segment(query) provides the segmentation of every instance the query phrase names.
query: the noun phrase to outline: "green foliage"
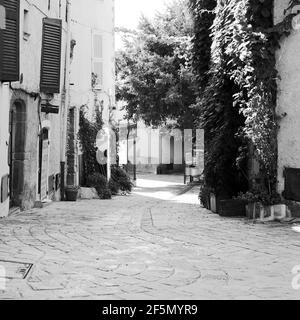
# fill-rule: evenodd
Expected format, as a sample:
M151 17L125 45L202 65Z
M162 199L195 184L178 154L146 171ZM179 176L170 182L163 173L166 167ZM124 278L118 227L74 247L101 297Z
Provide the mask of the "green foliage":
M239 112L238 108L233 107L234 98L233 98L236 88L234 81L230 76L227 57L223 55L225 45L229 37L224 25L231 16L230 11L221 10L218 6L214 12L213 9L217 2L203 1L193 1L193 10L196 21L204 16L207 20L195 22L194 53L194 70L198 75L199 95L197 106L200 112L200 123L205 131L206 148L205 165L205 182L207 186L213 188L217 195L232 196L240 190L244 190L247 188L245 176L245 159L236 161L242 148L243 150L244 139L238 135L240 127L244 124L244 118ZM197 52L199 46L206 49L204 54L201 50L201 56ZM205 58L202 60L202 54Z
M275 26L273 24L273 0L220 0L216 1L190 0L195 22L194 51L194 70L197 75L199 89L197 106L201 114L200 122L205 130L206 134L206 167L205 171L206 183L219 193L228 190L233 194L246 188L246 181L242 178L247 176L247 157L255 156L260 163L261 175L260 187L270 196L275 193L277 178L277 135L278 127L276 111L277 83L276 59L275 54L282 36L286 36L290 34L292 17L296 14L291 13L286 16L283 22ZM289 11L296 5L299 1L290 1ZM248 151L254 148L254 155Z
M118 167L113 167L111 173L112 177L109 182L108 182L106 177L100 173L95 173L88 175L86 183L87 187L95 188L98 194L101 199L110 199L112 195L118 195L119 191L124 193L128 193L132 191L133 185L129 176L124 170Z
M192 52L192 63L198 84L200 92L205 88L208 80L208 72L210 67L211 45L212 45L211 30L210 29L212 25L215 18L215 14L214 10L216 6L216 0L190 0L190 4L191 10L194 20L194 35L192 39L192 45L193 43Z
M111 191L112 195L118 195L120 190L120 187L118 182L112 179L110 179L108 184L109 188Z
M83 157L83 177L86 177L99 171L99 165L96 158L97 147L96 146L96 138L98 133L101 129L103 125L102 116L99 110L96 110L95 116L93 120L89 120L87 116L87 109L85 105L80 109L79 122L79 128L78 137Z
M100 198L103 200L110 200L112 197L112 193L110 189L108 188L103 190L102 190L100 194Z
M87 178L87 183L86 181L87 187L94 188L95 188L98 194L101 199L111 199L112 194L111 193L106 177L102 175L99 173L93 173L95 174L90 174Z
M99 173L93 173L95 174L90 174L87 178L87 187L93 187L101 189L106 189L107 187L107 181L106 177L102 175Z
M188 128L192 125L195 113L193 107L196 97L195 93L194 78L191 65L191 52L192 20L188 9L187 0L176 0L162 14L158 14L153 21L142 17L138 33L126 33L125 48L117 54L117 99L125 102L125 107L128 119L142 119L149 125L159 126L169 120L176 120L177 126Z
M112 176L111 180L109 184L111 189L113 193L117 190L119 191L120 190L123 192L131 192L133 187L133 183L132 183L129 175L122 169L118 167L114 167L112 170Z
M257 188L252 190L245 193L240 193L236 199L245 201L248 203L260 203L265 206L277 205L278 204L282 203L282 201L281 197L277 192L273 191L270 194L265 188L261 188L257 187Z

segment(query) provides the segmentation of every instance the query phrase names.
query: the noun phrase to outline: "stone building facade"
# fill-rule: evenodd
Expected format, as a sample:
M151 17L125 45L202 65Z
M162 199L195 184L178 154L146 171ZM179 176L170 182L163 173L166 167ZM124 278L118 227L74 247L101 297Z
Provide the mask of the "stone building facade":
M26 210L46 200L56 200L60 199L59 187L61 178L60 165L62 112L63 102L62 94L64 83L64 68L67 26L67 2L57 0L45 1L33 0L29 1L19 0L4 0L3 5L6 12L6 26L1 35L2 55L1 60L2 68L8 65L18 76L13 78L0 78L5 96L1 98L1 118L3 122L1 126L1 170L7 171L1 174L8 175L7 187L2 182L3 199L9 197L1 213L2 217L8 214L7 208ZM2 165L6 160L8 165Z
M0 114L0 181L1 185L0 216L6 216L13 210L24 210L43 205L44 202L61 200L64 195L63 190L66 184L78 184L78 150L77 145L78 111L83 104L87 104L92 110L95 105L95 98L105 106L114 102L114 1L92 0L0 0ZM96 90L92 85L92 76L95 72L99 73ZM68 164L67 152L68 148L75 152ZM70 149L70 144L75 147ZM68 174L73 172L73 177Z

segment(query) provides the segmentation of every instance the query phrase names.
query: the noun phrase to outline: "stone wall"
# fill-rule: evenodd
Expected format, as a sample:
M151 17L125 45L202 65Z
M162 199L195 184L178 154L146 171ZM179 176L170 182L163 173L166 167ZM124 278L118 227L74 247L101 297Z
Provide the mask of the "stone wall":
M20 101L24 106L24 111L26 114L24 137L25 144L23 153L17 155L18 160L21 164L16 166L14 182L18 187L20 192L15 205L20 206L24 210L30 209L35 205L36 201L41 201L41 194L38 189L39 173L39 142L41 130L46 127L49 134L48 139L47 160L44 164L45 174L43 181L43 186L49 199L55 200L59 200L60 196L59 190L49 188L53 182L57 185L54 180L60 173L61 145L61 133L63 101L62 96L64 81L64 69L66 42L66 4L57 0L52 0L49 7L47 1L32 0L30 3L24 0L21 0L20 15L20 81L12 83L10 93L9 102L5 108L7 113L13 108L16 102ZM41 57L42 41L43 20L46 16L50 18L55 18L63 20L61 63L61 86L59 94L49 95L40 92ZM59 106L60 114L48 114L41 112L41 103L48 100L52 105ZM3 156L1 151L1 162L7 159L7 155ZM6 119L5 122L7 127L10 120ZM27 12L26 17L27 20L25 24L25 11Z

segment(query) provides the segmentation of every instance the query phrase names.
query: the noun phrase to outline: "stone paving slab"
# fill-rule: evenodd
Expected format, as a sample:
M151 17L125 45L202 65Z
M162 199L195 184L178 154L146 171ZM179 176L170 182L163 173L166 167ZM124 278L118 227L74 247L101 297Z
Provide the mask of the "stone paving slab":
M296 265L300 265L300 234L295 227L297 224L285 223L253 224L253 222L238 218L222 218L200 207L198 199L198 189L194 188L184 195L179 195L184 187L181 176L172 177L144 176L138 182L137 188L131 195L117 197L110 201L90 200L73 203L55 203L43 209L36 209L0 220L0 259L34 264L26 279L7 279L5 290L0 291L0 299L139 299L300 299L300 290L293 289L292 284L293 277L292 270Z

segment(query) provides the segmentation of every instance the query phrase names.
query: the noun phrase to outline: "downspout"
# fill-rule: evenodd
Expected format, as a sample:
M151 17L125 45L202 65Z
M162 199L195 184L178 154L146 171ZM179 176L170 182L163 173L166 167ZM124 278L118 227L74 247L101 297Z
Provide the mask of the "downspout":
M65 58L64 81L64 90L63 88L64 101L61 116L61 144L60 157L61 161L60 165L61 175L61 200L64 201L65 197L66 165L66 152L67 130L68 115L70 100L70 64L71 56L70 58L71 46L71 0L67 0L67 32L66 41Z

